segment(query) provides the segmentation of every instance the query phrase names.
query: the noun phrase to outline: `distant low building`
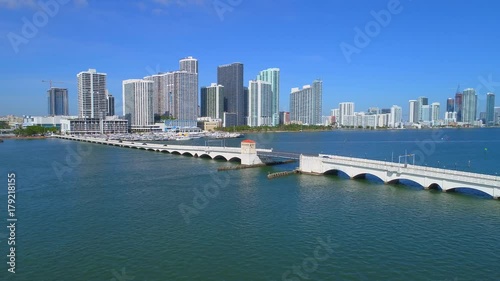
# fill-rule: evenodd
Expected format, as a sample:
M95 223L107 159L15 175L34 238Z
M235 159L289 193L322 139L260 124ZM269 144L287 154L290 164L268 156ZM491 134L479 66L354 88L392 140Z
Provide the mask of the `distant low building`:
M104 119L96 118L85 118L63 119L61 121L61 133L64 134L119 134L128 133L128 120L124 119L120 119L116 117L108 117Z
M202 117L197 119L197 127L204 131L215 131L216 128L222 127L222 119L216 119L208 117Z
M41 126L47 128L54 128L61 129L61 124L63 120L77 118L77 116L24 116L23 119L22 125L23 127L34 126Z
M171 132L198 132L202 130L198 127L198 122L195 120L166 120L165 123L165 127L164 131Z

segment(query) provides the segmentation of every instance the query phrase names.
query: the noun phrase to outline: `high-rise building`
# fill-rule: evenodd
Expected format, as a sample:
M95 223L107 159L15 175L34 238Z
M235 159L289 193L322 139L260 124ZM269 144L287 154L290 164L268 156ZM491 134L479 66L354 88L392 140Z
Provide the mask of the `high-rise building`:
M474 89L472 88L468 88L463 91L462 96L463 111L462 114L462 122L472 124L476 121L477 115L477 95Z
M179 120L196 120L198 116L198 74L185 71L175 71L174 74L174 89L171 108L172 108L172 117Z
M435 102L431 104L431 121L433 122L437 122L440 118L440 103L436 102Z
M225 103L224 108L225 112L232 113L236 114L236 118L228 118L228 123L226 126L245 125L246 121L246 117L244 114L245 109L244 108L245 103L244 98L244 92L243 79L244 69L242 63L233 63L231 64L218 66L217 73L217 84L224 86L224 99ZM231 120L235 120L236 124L229 124Z
M153 97L153 81L140 79L123 80L123 113L128 122L128 123L132 130L140 130L144 129L149 125L154 124Z
M341 102L343 103L339 103L339 115L337 123L342 126L345 126L346 124L345 120L345 116L350 116L354 115L354 106L355 106L353 102Z
M244 87L244 114L242 114L246 117L250 116L248 114L248 113L249 91L248 87Z
M201 117L210 117L214 119L223 119L224 115L223 116L224 110L224 87L221 85L217 85L216 83L212 83L211 86L201 88L201 111L200 113Z
M257 80L259 80L271 83L272 87L272 101L271 105L272 111L272 126L275 126L279 124L279 106L280 84L280 68L270 68L269 69L261 71L259 75L257 76Z
M419 114L419 110L418 101L416 100L410 100L409 103L409 122L412 123L417 123L419 120L418 116Z
M494 117L495 123L496 125L500 125L500 107L495 107L494 110Z
M81 72L77 74L78 86L78 110L80 118L98 118L103 119L107 114L108 104L107 106L106 87L106 82L107 74L103 73L99 73L94 69L90 69L87 71Z
M336 108L331 110L332 123L339 125L340 123L339 124L340 113L340 109L338 108Z
M487 124L486 121L486 112L480 112L479 115L479 119L482 123L483 124Z
M447 99L446 108L446 112L454 112L455 110L455 99L453 98L449 98Z
M491 126L495 125L496 120L495 119L495 95L492 93L488 93L486 97L487 98L486 105L486 126Z
M400 106L394 105L391 108L391 110L389 120L389 127L396 128L401 126L403 122L403 118L402 109Z
M179 61L180 70L171 72L161 73L143 78L154 82L153 91L153 106L155 115L165 115L180 120L195 120L198 116L198 60L192 57L187 57Z
M305 85L301 91L299 88L292 88L290 96L290 116L291 122L295 122L312 125L315 124L321 124L322 120L321 118L322 102L322 80L314 80L311 87L311 85Z
M171 117L171 105L170 101L172 100L174 85L174 76L172 72L166 73L160 73L143 78L154 82L153 87L153 109L155 115L162 116Z
M457 92L455 96L455 111L457 114L456 121L458 122L462 122L463 106L463 94L459 92Z
M449 124L457 122L456 117L457 119L457 113L455 112L446 112L444 118L445 125L451 125Z
M198 60L190 56L189 57L179 60L179 70L181 71L185 71L191 73L198 73Z
M114 116L115 114L115 98L107 91L106 90L107 101L108 105L107 116Z
M62 115L67 116L69 115L68 96L68 90L65 88L58 88L52 87L47 91L48 105L48 114L51 116L58 116Z
M431 117L432 109L430 105L425 105L421 106L421 111L420 118L422 122L429 122L431 121Z
M273 93L272 89L273 87L272 83L264 81L258 80L253 80L249 82L248 93L248 120L247 125L251 127L260 126L273 126L273 100Z
M418 104L419 108L418 115L418 121L425 121L427 120L424 120L423 107L424 106L428 105L428 98L422 96L418 98Z

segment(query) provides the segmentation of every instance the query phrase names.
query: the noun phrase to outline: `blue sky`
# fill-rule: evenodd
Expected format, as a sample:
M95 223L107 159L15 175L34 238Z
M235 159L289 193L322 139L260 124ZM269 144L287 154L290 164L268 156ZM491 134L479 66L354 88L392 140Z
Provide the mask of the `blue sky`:
M36 0L0 0L0 115L15 114L45 115L47 111L46 92L48 85L40 80L63 81L70 93L70 113L77 115L76 73L92 68L108 74L108 88L117 98L117 111L121 113L121 80L133 78L141 78L157 71L177 70L180 57L193 56L200 60L200 87L216 81L216 70L218 65L234 62L244 62L245 84L264 68L277 67L281 69L280 109L288 111L290 88L309 84L318 77L324 81L323 113L326 114L340 102L351 101L356 102L356 111L363 111L372 106L387 108L394 104L402 106L405 117L408 110L408 100L428 95L430 102L440 102L443 108L447 98L453 96L458 84L463 88L472 87L479 90L480 111L484 111L485 93L500 89L499 16L500 2L492 0L469 1L459 0L345 0L317 1L279 0L275 1L253 0L135 0L128 1L96 0L40 0L44 3L60 1L57 12L47 16L46 24ZM371 26L370 44L355 44L356 28L363 30ZM391 19L375 30L373 11L378 13L381 9L392 15ZM39 26L33 34L23 33L24 18L33 24L35 18ZM342 43L360 47L347 59L340 47ZM18 45L11 43L14 37Z

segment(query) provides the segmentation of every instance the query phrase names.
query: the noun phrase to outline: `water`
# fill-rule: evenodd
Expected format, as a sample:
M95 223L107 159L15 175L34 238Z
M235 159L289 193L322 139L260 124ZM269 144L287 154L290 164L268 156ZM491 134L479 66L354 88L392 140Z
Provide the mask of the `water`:
M293 169L298 164L216 173L216 168L230 163L131 149L53 139L45 140L7 140L0 145L1 175L6 180L8 171L16 172L18 181L17 212L18 217L16 275L9 274L5 262L0 268L0 280L326 280L497 280L500 242L500 203L474 194L424 191L420 188L384 185L373 180L348 180L332 176L296 175L270 180L265 177L270 172ZM493 174L498 172L500 129L478 130L408 131L350 131L307 133L284 133L249 135L261 147L273 148L277 151L338 154L389 160L407 152L422 153L424 159L415 159L428 166L448 166L463 170ZM4 226L7 196L5 183L0 192L0 215ZM6 227L0 227L0 252L5 257L8 253L5 239ZM203 192L207 187L211 196L198 202L194 189ZM315 251L322 243L331 244L316 251L322 259L314 259ZM237 145L241 140L227 140L226 145ZM202 139L182 144L204 143ZM178 209L184 205L185 217Z

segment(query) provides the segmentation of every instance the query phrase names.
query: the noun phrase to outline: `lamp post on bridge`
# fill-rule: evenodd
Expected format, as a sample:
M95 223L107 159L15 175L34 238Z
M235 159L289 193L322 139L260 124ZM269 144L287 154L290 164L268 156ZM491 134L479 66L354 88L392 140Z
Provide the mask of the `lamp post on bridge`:
M412 157L413 159L413 165L415 165L415 154L407 154L407 153L404 155L400 155L399 158L399 164L401 164L401 158L403 158L404 156L405 162L404 160L405 167L407 166L408 162L408 157Z

